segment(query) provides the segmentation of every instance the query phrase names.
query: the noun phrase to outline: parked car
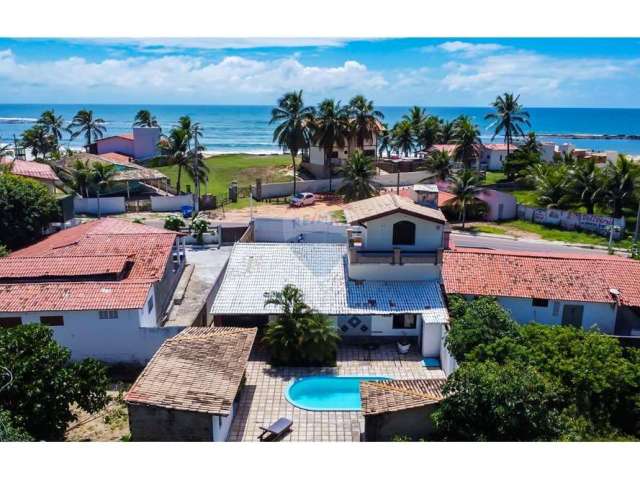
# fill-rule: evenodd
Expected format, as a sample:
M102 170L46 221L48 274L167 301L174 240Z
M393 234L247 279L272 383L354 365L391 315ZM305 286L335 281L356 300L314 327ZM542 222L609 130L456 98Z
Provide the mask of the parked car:
M316 199L315 195L313 193L305 192L300 192L302 193L297 193L291 197L290 205L296 207L300 207L314 204Z

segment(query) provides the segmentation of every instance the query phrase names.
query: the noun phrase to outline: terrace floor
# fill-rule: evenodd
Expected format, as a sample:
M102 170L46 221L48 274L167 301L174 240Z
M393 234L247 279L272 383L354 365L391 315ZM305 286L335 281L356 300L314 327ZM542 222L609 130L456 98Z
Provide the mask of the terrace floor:
M338 353L337 367L317 368L273 368L266 362L267 358L265 354L254 349L246 369L246 383L241 393L238 409L230 431L229 441L257 441L257 437L261 432L259 426L268 426L280 417L286 417L293 420L292 431L281 441L360 441L364 428L364 417L360 412L348 411L307 411L293 406L284 398L284 391L290 381L297 377L321 374L329 374L357 376L386 376L397 379L444 378L443 370L426 368L421 365L422 356L413 349L408 355L399 355L394 344L381 346L373 351L359 346L341 346Z

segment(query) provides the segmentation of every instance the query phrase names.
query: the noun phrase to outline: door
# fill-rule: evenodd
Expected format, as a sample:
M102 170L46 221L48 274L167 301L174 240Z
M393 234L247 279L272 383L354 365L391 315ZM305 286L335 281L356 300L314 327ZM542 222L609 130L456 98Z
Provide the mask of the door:
M583 312L584 308L583 305L565 305L563 309L562 325L569 326L573 326L578 328L582 327Z

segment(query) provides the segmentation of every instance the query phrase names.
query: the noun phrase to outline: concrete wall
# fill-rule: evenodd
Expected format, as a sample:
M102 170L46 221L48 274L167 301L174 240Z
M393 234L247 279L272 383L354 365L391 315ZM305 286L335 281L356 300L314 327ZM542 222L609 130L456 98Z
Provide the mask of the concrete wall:
M159 153L157 145L160 140L161 130L159 127L133 127L134 142L133 149L134 150L133 155L136 160L144 160L144 159L156 157Z
M151 196L150 198L152 211L165 212L181 211L181 206L193 206L193 194L184 194L186 195L166 196Z
M177 442L188 441L213 441L213 426L212 415L204 413L189 412L173 410L152 406L146 406L128 404L130 436L133 441L173 441Z
M403 410L395 412L390 412L377 415L369 415L365 416L365 441L390 441L396 436L410 436L413 440L426 439L433 431L433 425L431 419L431 415L437 407L437 404L432 404L421 407Z
M134 141L119 137L109 137L104 139L97 142L97 154L109 153L113 152L118 153L132 157L134 157Z
M423 323L422 330L422 353L423 357L440 357L440 351L443 339L443 324Z
M211 415L212 423L213 441L218 442L224 442L227 440L228 436L235 413L235 404L233 404L231 414L227 416Z
M608 227L612 224L622 229L618 232L614 232L614 238L619 238L622 234L625 227L625 221L624 217L617 219L605 216L584 214L575 212L546 208L537 208L519 204L517 207L517 217L530 222L555 226L569 230L574 230L578 229L590 231L605 236L609 235Z
M440 279L441 271L439 265L427 264L412 264L396 265L376 263L349 263L348 275L350 279L356 280L409 281L416 280L431 281Z
M396 213L366 222L367 231L365 248L371 250L390 250L394 247L393 242L393 227L395 223L402 221L408 221L414 223L416 227L416 232L415 245L400 245L399 247L405 251L435 251L443 246L443 225L402 213Z
M122 213L126 212L125 203L125 197L102 197L100 200L100 204L101 214L104 215ZM98 198L82 198L76 197L74 200L74 209L75 213L85 213L97 215L98 207Z
M490 189L479 192L475 197L485 202L488 206L488 211L485 219L490 221L509 220L513 219L517 217L517 202L514 196L508 193Z
M284 218L256 218L254 221L254 241L259 242L297 242L300 234L304 235L303 242L308 243L346 243L347 239L346 232L348 225L324 221L305 220L304 218L282 219Z
M372 315L371 332L371 336L403 336L403 335L415 337L419 334L420 322L419 314L416 323L416 327L412 329L393 329L393 316L391 315Z
M446 347L446 339L448 332L447 328L443 324L442 329L442 340L440 346L440 356L441 368L447 377L453 373L458 367L457 361L455 359L451 354Z

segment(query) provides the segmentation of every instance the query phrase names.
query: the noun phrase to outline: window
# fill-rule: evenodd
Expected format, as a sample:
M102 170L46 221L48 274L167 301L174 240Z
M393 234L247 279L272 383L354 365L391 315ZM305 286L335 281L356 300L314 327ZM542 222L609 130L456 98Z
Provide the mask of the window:
M99 318L102 319L117 319L118 317L118 311L116 310L100 310L99 313Z
M148 309L148 313L151 313L152 309L153 311L154 304L153 295L149 300L147 305Z
M416 315L412 314L400 314L398 315L393 315L393 324L392 329L412 329L416 328Z
M3 317L5 318L0 318L0 328L6 328L18 326L22 324L21 319L21 317Z
M415 245L415 232L416 228L414 223L407 221L399 221L393 225L393 245Z
M533 298L532 301L532 306L535 307L548 307L548 300L546 299Z
M553 305L553 316L557 316L559 315L560 307L560 302L554 302Z
M41 325L49 326L51 327L58 326L62 326L64 325L64 321L63 316L42 316L41 315L40 320Z

